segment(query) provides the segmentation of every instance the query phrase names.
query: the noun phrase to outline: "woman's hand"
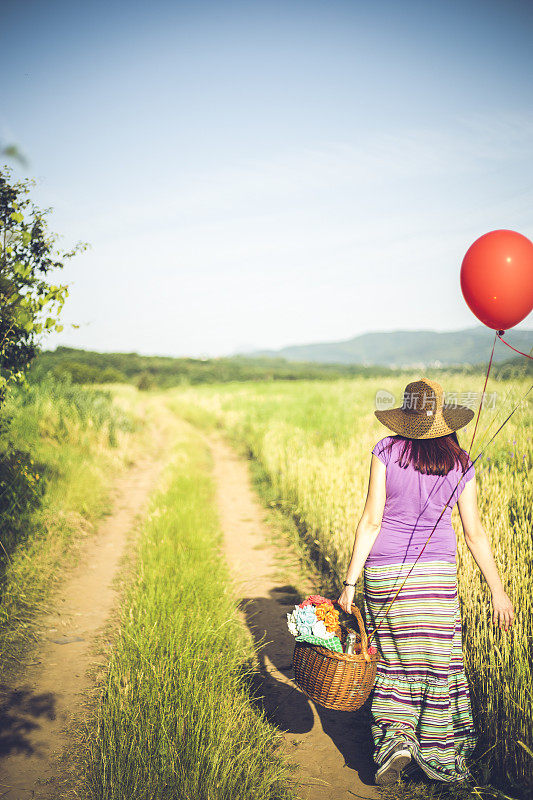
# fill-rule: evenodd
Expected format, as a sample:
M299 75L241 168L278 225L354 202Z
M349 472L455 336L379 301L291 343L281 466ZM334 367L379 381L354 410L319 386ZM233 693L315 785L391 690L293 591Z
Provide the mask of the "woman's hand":
M507 631L514 620L514 609L510 599L504 591L492 593L493 623L501 628Z
M355 593L355 586L345 586L336 603L347 613L351 613L351 606L352 606Z

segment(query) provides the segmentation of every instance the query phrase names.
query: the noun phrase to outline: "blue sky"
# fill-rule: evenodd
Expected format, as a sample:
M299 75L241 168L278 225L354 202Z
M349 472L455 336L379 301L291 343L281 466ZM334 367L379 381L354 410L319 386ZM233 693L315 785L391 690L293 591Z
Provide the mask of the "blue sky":
M17 4L2 2L0 139L17 143L30 161L28 168L15 167L15 175L36 177L35 201L54 210L49 222L66 247L79 240L89 241L92 249L68 263L62 277L72 287L63 317L65 331L47 339L47 348L62 344L100 350L199 356L228 354L240 350L347 338L367 331L428 328L445 331L478 324L462 298L459 283L460 260L473 240L491 229L512 228L533 239L533 59L531 55L533 4L526 2L413 2L304 1L194 2L64 2L27 0Z

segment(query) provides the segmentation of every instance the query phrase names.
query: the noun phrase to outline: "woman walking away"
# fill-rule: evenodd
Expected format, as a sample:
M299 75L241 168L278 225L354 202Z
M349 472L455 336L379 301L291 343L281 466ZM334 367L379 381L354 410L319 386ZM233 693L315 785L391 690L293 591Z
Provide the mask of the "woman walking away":
M455 431L469 423L475 413L467 407L443 404L443 389L437 382L424 378L406 385L402 407L373 412L380 421L397 435L384 437L373 447L366 504L356 531L354 548L338 604L349 613L354 596L356 582L364 568L364 608L368 630L379 626L374 638L382 660L378 662L371 709L377 784L384 785L396 782L402 769L413 759L430 778L451 783L470 777L465 760L471 754L476 743L468 685L464 671L461 620L457 594L456 539L451 520L452 508L457 502L466 542L492 593L493 622L507 631L514 618L513 605L505 592L478 512L474 465L466 452L460 446Z

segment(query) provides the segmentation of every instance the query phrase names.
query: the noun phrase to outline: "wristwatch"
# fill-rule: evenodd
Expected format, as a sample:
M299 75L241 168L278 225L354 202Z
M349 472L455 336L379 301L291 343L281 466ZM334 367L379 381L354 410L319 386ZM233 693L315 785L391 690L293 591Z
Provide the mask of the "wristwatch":
M345 586L349 586L354 587L357 585L354 583L349 583L345 581L343 581L343 585Z

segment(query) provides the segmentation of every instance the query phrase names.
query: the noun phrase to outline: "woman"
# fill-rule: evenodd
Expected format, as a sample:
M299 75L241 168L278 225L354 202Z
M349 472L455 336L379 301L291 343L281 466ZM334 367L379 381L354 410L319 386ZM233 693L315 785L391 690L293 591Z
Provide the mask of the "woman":
M457 595L456 540L450 517L453 506L458 505L466 542L491 591L494 623L507 630L514 620L513 605L505 592L478 512L474 466L467 453L460 448L455 431L470 422L475 412L463 406L443 404L442 386L425 378L407 385L402 407L373 412L382 423L398 435L382 438L373 449L366 505L356 531L353 552L338 604L349 613L358 579L364 567L364 605L368 631L379 625L374 641L381 656L372 697L372 730L377 784L395 783L401 771L413 758L430 778L451 782L470 777L464 759L471 754L476 742L462 651L461 621ZM411 570L403 587L389 609L389 604Z

